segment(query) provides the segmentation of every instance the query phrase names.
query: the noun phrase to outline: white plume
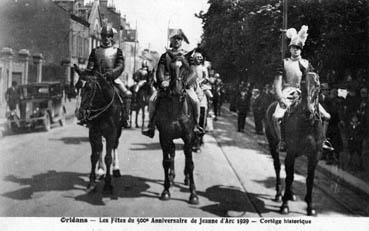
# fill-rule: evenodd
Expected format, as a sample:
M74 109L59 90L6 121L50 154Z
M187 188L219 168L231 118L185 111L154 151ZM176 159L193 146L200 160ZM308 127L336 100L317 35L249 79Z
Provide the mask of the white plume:
M304 25L303 25L298 33L299 38L303 45L304 45L308 35L307 30L308 32L308 26Z
M292 38L296 36L297 34L297 32L295 28L289 28L286 32L286 36L291 39Z

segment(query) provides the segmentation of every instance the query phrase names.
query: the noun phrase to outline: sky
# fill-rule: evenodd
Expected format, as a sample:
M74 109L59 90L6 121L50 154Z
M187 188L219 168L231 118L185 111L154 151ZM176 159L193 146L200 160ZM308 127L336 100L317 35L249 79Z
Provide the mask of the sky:
M167 47L167 34L168 24L170 28L181 28L191 43L187 46L184 42L183 48L187 50L193 49L201 40L200 38L202 34L202 21L193 15L203 10L205 13L208 8L207 0L109 0L115 3L116 9L119 9L122 15L126 15L127 20L130 24L132 29L134 29L137 20L138 38L141 48L150 48L150 50L155 50L161 53L165 51L165 47Z

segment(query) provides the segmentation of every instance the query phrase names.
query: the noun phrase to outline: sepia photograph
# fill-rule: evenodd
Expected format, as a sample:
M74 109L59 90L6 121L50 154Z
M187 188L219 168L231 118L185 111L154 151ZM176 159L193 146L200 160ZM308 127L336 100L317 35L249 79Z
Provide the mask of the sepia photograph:
M42 230L209 230L369 230L369 0L0 0L0 184L0 224L5 231Z

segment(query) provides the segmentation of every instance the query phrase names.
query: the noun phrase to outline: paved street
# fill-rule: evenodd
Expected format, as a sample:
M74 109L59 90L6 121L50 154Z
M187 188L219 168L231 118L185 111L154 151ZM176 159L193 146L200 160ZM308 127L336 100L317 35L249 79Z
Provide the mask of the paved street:
M195 179L200 201L199 205L188 205L189 192L183 181L184 158L181 141L177 141L175 186L171 188L172 201L162 201L158 199L163 187L162 155L157 134L153 140L142 136L139 129L129 129L124 131L120 141L119 154L122 177L114 179L115 189L115 197L102 194L102 184L99 185L95 193L86 194L85 189L87 185L90 166L90 147L87 136L88 130L71 121L64 127L55 127L49 133L39 132L21 134L5 137L0 140L1 153L0 192L0 216L160 216L171 217L175 216L192 217L234 216L257 217L261 216L272 217L282 216L278 213L280 203L274 202L274 173L272 161L260 138L255 136L252 131L242 134L234 132L235 117L228 113L214 124L215 130L205 136L205 144L200 153L194 153ZM316 182L323 188L315 188L314 198L320 216L368 216L367 196L357 195L348 189L333 184L318 173ZM299 200L290 203L291 216L304 216L306 206L302 199L304 195L304 176L296 174L294 186ZM343 199L338 200L329 195L336 195Z

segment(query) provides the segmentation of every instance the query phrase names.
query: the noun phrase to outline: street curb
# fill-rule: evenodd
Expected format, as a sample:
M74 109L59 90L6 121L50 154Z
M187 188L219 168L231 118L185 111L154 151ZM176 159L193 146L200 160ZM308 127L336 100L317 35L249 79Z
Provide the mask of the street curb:
M317 169L321 171L323 173L327 175L332 176L332 178L338 179L345 184L349 185L350 187L356 191L367 194L369 197L369 184L353 175L343 170L336 168L338 167L329 166L321 162L319 163L318 161ZM235 112L230 111L227 107L223 106L222 105L222 109L234 116L237 117L237 113ZM255 126L251 118L247 117L246 119L246 123L250 126L254 128ZM268 142L265 136L263 134L263 137L267 145Z

